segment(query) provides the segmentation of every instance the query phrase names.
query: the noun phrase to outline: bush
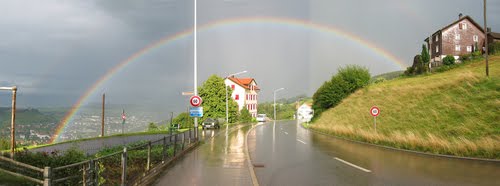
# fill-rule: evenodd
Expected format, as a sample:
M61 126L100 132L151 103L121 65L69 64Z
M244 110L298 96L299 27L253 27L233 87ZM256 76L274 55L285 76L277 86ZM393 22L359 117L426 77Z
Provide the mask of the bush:
M313 96L313 108L315 111L315 118L322 112L332 107L334 107L340 103L342 99L343 99L358 89L368 85L370 80L371 76L367 68L362 67L354 65L348 65L348 66L340 68L335 76L333 76L331 80L326 82L317 90Z
M489 44L488 45L488 49L490 54L499 54L500 52L500 42L494 42Z
M409 76L414 75L415 69L414 67L407 67L407 69L404 73L404 75Z
M443 64L448 66L451 65L455 64L455 59L452 55L448 55L444 58L443 59Z
M377 78L374 82L375 84L378 83L384 82L387 80L385 78L381 77Z
M252 117L250 113L246 107L246 104L240 112L239 119L239 121L242 123L248 123L252 121Z
M464 61L469 60L471 59L472 55L473 54L465 54L460 56L460 60Z
M481 55L483 54L479 51L476 51L472 53L472 57L475 58L483 56Z

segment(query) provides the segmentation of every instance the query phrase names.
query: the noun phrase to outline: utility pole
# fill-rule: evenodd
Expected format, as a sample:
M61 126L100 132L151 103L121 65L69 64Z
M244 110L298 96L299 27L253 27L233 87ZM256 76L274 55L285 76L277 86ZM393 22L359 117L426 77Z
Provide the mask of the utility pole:
M105 95L103 92L102 99L102 114L101 118L102 116L101 121L101 137L104 137L104 133L105 117Z
M484 4L484 25L485 41L485 58L486 72L486 76L489 77L489 73L488 60L488 33L487 24L486 7L486 0L483 0Z

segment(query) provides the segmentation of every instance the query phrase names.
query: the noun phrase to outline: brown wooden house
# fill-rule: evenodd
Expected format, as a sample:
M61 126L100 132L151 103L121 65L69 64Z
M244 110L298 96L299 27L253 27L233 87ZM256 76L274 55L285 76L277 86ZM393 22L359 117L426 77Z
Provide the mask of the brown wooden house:
M425 39L431 57L431 61L433 65L441 62L443 58L447 55L451 55L458 59L460 55L469 54L474 52L477 46L477 50L482 51L484 44L485 38L484 31L479 24L476 23L471 17L467 16L462 16L460 15L458 20L446 26L432 34L430 38Z

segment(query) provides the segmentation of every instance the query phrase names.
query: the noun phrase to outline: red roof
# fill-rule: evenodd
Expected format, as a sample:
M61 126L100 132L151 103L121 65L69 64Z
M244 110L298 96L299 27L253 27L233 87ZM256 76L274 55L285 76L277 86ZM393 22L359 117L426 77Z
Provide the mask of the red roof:
M232 81L242 87L246 89L250 89L250 87L249 87L252 81L254 81L254 79L252 78L241 78L229 77L228 79ZM261 89L257 86L255 86L255 90L259 90Z

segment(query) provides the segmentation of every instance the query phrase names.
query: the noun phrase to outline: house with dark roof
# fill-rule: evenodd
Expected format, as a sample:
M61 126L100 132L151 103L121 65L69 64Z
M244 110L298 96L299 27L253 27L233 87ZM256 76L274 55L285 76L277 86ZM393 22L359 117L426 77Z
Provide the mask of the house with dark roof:
M229 77L224 80L226 86L230 87L233 91L230 97L238 103L238 107L240 111L245 107L246 107L252 116L252 117L256 117L258 112L257 113L258 97L258 93L260 90L254 78L241 78Z
M484 46L485 38L484 31L481 26L477 23L469 16L465 16L459 15L459 19L433 33L431 36L425 39L431 58L431 64L434 66L440 64L443 58L448 55L452 55L457 59L462 55L469 54L476 50L482 51Z

